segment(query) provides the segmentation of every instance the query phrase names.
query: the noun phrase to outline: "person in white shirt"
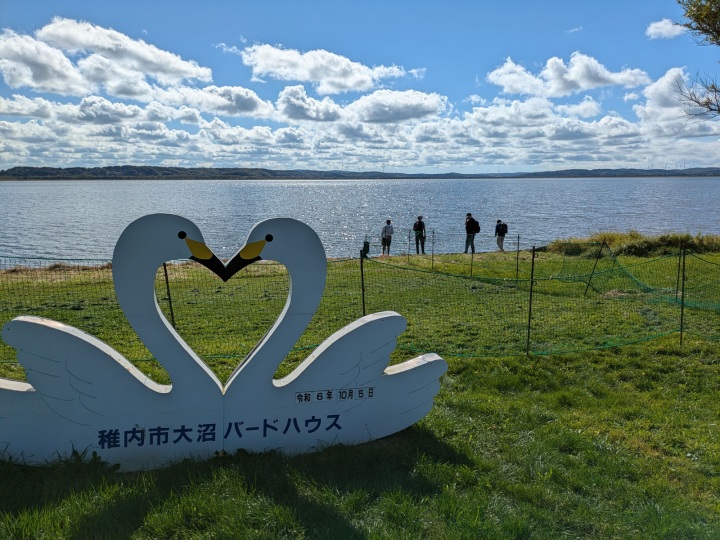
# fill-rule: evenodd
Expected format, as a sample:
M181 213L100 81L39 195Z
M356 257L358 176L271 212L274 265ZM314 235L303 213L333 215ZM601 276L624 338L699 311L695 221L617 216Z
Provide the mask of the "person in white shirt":
M389 257L392 237L394 230L390 219L388 219L385 226L382 228L381 235L381 242L383 251L383 255L387 254Z

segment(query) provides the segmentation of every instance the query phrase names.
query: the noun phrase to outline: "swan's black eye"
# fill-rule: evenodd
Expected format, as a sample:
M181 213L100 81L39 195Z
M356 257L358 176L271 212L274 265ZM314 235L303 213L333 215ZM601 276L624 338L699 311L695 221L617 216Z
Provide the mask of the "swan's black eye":
M267 234L265 238L265 239L267 242L271 242L273 240L273 236L271 234Z
M187 235L184 231L180 231L178 234L178 237L181 239L185 239Z

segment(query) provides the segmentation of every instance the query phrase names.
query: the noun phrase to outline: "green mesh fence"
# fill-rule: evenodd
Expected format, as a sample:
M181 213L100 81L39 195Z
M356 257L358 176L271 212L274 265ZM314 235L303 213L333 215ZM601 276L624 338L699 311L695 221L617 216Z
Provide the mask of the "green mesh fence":
M716 340L720 329L720 264L692 255L678 254L622 265L605 244L573 244L555 246L555 252L537 251L533 260L532 251L508 254L451 255L440 257L378 258L365 260L366 303L369 312L402 306L402 312L409 320L408 332L399 338L399 346L411 350L433 350L445 355L483 356L532 354L550 354L620 346L684 332ZM438 336L432 328L444 328L448 335Z
M720 339L720 321L718 321L718 313L720 309L720 264L696 255L688 255L685 260L685 277L683 291L683 303L686 309L683 310L684 327L689 333L697 335L707 339L716 340Z
M201 358L214 360L214 364L221 369L224 362L231 371L239 358L244 358L272 325L281 312L288 295L289 280L284 267L278 264L256 263L224 283L203 266L187 261L178 261L157 269L156 295L160 308L182 337ZM0 326L19 315L32 315L50 318L78 328L104 341L129 359L135 361L152 360L151 355L137 337L122 313L115 296L110 265L103 261L73 260L58 261L6 258L0 257ZM358 318L363 313L358 260L345 260L328 263L328 271L333 287L324 296L316 315L296 348L297 356L307 355L305 349L315 345L331 333ZM0 362L15 361L15 351L0 341Z
M720 257L678 254L649 260L632 258L622 265L606 246L569 244L554 251L520 251L504 253L428 255L329 261L327 287L319 309L288 361L298 361L333 332L366 313L393 309L407 318L408 330L399 337L395 359L406 359L410 354L434 351L442 356L465 356L472 357L558 353L624 345L683 332L712 340L720 338ZM199 264L177 260L157 270L156 290L159 306L191 348L221 370L230 371L252 350L281 312L287 298L289 281L283 266L256 262L225 283ZM61 321L96 336L133 361L153 360L123 316L115 298L108 261L0 258L0 326L18 315L36 315ZM0 362L15 363L15 351L0 341Z

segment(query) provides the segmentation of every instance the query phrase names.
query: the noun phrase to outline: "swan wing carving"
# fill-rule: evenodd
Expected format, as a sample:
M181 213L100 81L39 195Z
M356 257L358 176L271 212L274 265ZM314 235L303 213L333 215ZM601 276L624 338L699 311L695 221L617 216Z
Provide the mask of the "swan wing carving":
M390 361L390 356L396 347L397 336L406 329L406 320L396 312L383 312L363 317L339 330L328 338L289 375L276 381L278 386L291 385L302 387L312 383L324 387L332 383L334 387L343 388L361 387L374 384L384 371Z
M149 391L156 393L167 393L171 387L157 384L146 376L116 351L103 342L75 328L53 320L23 315L7 323L3 328L3 340L17 350L17 360L25 370L28 381L48 408L62 418L71 422L83 425L90 425L100 417L116 412L118 405L132 395L134 407L143 405L137 402Z
M395 425L380 425L368 426L368 430L373 434L373 439L385 436L415 424L429 413L433 405L434 398L440 389L440 377L447 371L447 363L435 353L428 353L423 355L389 367L383 373L378 383L383 392L395 397L390 403L374 404L375 414L394 415Z
M431 353L389 366L391 353L396 349L397 337L406 329L406 319L395 312L387 311L365 316L348 325L335 333L324 342L289 375L275 382L278 386L300 391L306 388L373 389L388 396L392 396L392 400L382 400L378 413L386 415L393 414L403 427L410 426L425 416L432 409L433 400L440 388L440 378L447 368L447 364L438 355ZM370 405L369 401L356 400L348 405L348 411L356 407L366 407Z

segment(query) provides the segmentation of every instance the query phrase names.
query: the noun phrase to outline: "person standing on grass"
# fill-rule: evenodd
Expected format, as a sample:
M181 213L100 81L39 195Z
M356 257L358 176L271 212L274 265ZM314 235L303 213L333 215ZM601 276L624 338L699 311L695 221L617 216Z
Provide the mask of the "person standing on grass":
M497 239L497 244L501 252L504 252L504 238L508 231L508 227L506 223L504 223L498 218L495 228L495 235Z
M392 237L394 230L390 219L388 219L385 226L382 228L381 235L381 240L383 255L387 254L389 257Z
M465 223L466 235L465 248L464 253L468 253L468 248L470 248L472 253L475 253L474 239L476 234L480 232L480 226L478 221L474 219L471 213L467 213Z
M417 221L413 225L413 229L415 236L416 254L425 254L424 247L425 246L426 230L425 224L422 216L418 216Z

